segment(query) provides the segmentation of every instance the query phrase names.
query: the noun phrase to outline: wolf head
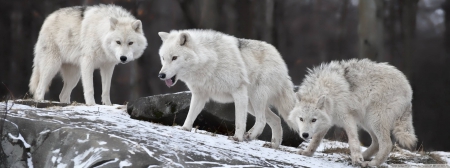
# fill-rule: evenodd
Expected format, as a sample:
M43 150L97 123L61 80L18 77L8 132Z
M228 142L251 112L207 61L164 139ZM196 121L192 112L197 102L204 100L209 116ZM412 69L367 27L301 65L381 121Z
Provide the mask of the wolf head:
M159 51L162 67L158 76L162 81L163 79L168 87L175 85L178 79L182 79L189 74L189 67L195 66L199 59L196 54L194 46L195 42L191 35L187 32L172 31L171 33L161 32L158 33L161 38L163 43Z
M147 46L147 41L143 33L142 24L140 20L135 20L127 18L109 18L110 26L110 31L106 33L103 43L103 47L108 53L108 55L114 56L114 61L115 59L118 63L122 63L124 64L138 58L143 54L144 50Z
M294 109L290 112L289 120L294 123L298 126L299 134L302 139L307 140L313 137L314 134L324 131L327 131L332 125L331 117L329 112L332 110L332 104L330 99L325 96L321 96L317 101L311 100L301 100L298 92L297 97L300 101L296 105Z

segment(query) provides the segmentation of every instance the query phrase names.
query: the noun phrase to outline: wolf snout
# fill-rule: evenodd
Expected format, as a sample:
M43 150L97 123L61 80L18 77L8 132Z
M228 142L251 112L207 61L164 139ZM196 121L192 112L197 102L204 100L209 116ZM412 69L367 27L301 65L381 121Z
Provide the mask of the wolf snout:
M161 79L165 79L166 75L165 73L161 73L157 75L159 76L158 77Z
M125 56L121 56L120 59L122 63L125 63L127 61L127 57Z
M307 138L309 137L309 134L307 133L302 133L302 137L306 139Z

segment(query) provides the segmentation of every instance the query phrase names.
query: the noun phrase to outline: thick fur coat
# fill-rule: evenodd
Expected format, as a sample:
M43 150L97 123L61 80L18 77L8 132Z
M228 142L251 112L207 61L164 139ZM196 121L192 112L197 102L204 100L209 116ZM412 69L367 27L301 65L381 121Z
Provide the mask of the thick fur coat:
M113 5L99 5L84 7L78 6L59 9L48 16L44 22L39 35L34 51L34 57L33 72L29 83L30 91L36 100L43 100L45 93L48 89L53 77L60 72L64 82L63 88L59 97L61 102L70 103L70 96L71 92L78 82L81 76L86 104L91 105L95 104L93 82L93 75L94 69L100 69L102 80L102 100L103 104L111 105L110 96L110 91L111 79L115 65L119 63L127 63L140 57L147 45L147 42L142 29L142 23L133 16L127 11L121 7Z
M204 107L205 103L211 100L224 103L235 102L236 126L235 139L241 142L245 138L253 139L259 136L267 123L272 128L272 147L277 148L282 140L281 119L269 109L269 105L273 105L284 119L288 118L289 113L295 105L295 96L292 83L285 63L275 47L262 41L242 39L211 30L174 30L169 33L161 32L159 34L163 42L159 52L162 66L159 76L169 87L174 85L179 80L184 81L192 93L191 105L183 127L186 130L191 130L193 122ZM244 138L247 111L256 117L256 123Z
M404 74L394 67L385 63L376 63L366 59L361 60L353 59L346 61L336 61L313 68L305 78L302 83L297 94L299 101L290 115L289 119L297 125L300 136L304 139L313 139L306 150L300 150L299 153L303 155L311 156L315 151L330 127L335 125L341 127L346 131L349 141L350 149L353 163L358 163L364 166L378 166L386 160L392 148L391 132L402 147L413 148L417 141L412 123L412 90L410 85ZM372 143L367 150L361 153L357 130L358 126L368 132L372 139ZM371 160L372 155L376 156Z

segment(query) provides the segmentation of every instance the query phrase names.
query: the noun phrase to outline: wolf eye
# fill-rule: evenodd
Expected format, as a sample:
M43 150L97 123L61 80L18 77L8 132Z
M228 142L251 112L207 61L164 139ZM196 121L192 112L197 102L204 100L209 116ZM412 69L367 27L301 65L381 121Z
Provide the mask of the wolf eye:
M177 56L173 56L172 58L172 62L173 61L177 59Z
M132 42L127 43L130 45L131 45L134 43Z
M116 41L117 44L121 45L121 42L120 41Z
M299 120L303 122L303 118L299 118L301 119Z
M316 119L312 119L311 122L316 122Z

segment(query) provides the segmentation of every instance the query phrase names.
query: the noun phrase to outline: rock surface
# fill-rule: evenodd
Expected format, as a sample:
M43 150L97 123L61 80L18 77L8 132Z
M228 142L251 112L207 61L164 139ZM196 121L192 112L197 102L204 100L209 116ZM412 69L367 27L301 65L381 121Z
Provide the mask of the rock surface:
M133 165L138 167L142 167L152 165L159 165L163 163L150 156L144 148L139 147L139 144L135 144L122 138L123 134L106 130L99 130L98 124L108 124L103 121L97 122L75 115L92 115L90 114L74 112L68 116L54 116L48 114L55 113L65 113L60 110L28 109L18 110L14 109L8 112L8 116L3 125L4 130L1 137L2 147L5 155L3 167L27 167L30 163L36 167L72 167L76 166L87 167L103 166L110 167L120 167L120 165ZM41 108L56 105L68 106L67 104L53 103L39 103L37 106ZM29 101L16 103L29 104Z
M189 132L181 130L179 126L169 126L131 119L125 110L125 106L118 105L110 106L97 105L93 106L86 106L79 104L74 104L63 107L52 105L61 105L56 103L41 104L37 106L47 108L38 108L16 103L8 112L5 121L4 116L6 107L5 103L0 103L0 127L1 134L0 167L115 167L254 167L351 167L347 143L324 140L312 158L296 154L298 148L283 146L276 150L264 147L265 141L256 140L245 142L235 142L222 135L200 130ZM421 154L400 149L395 149L388 159L387 164L402 164L415 165L444 163L443 161L450 161L450 152L432 152ZM309 143L303 143L300 148L304 149ZM438 157L430 157L434 154Z
M99 105L95 106L73 105L54 103L40 103L36 106L45 108L37 108L19 104L31 104L27 101L17 102L9 112L5 120L1 120L4 129L1 135L1 144L3 153L0 167L132 167L147 167L151 166L164 167L192 167L241 166L266 167L275 165L292 167L298 164L300 155L292 154L295 148L290 149L290 153L262 147L265 142L261 141L242 142L238 143L216 134L198 130L191 132L183 131L177 128L158 125L148 122L131 119L125 112L125 106L116 105L112 106L105 106ZM288 157L276 158L281 155L294 156L294 162ZM5 109L5 104L0 102L0 109ZM318 162L311 165L321 165L325 163ZM347 163L337 163L344 167ZM332 162L324 165L337 164ZM61 105L66 107L55 106L53 105Z
M160 123L164 125L183 125L189 110L191 97L191 93L187 91L171 94L157 95L139 98L133 101L130 101L127 106L127 111L130 116L135 119ZM210 100L195 121L193 126L199 129L226 135L234 135L235 119L235 112L234 103L218 103ZM283 138L282 145L297 147L302 141L298 134L290 129L282 118ZM271 128L266 124L263 132L257 139L268 141L271 141ZM255 122L255 118L249 114L247 118L247 131L251 128Z

